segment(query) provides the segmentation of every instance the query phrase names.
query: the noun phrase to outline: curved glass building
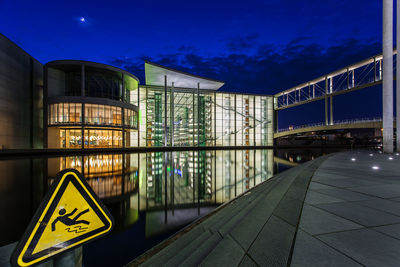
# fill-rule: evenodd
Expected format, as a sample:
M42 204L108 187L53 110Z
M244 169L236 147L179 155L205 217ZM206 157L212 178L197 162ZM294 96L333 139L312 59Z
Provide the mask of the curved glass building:
M138 119L138 107L132 97L138 90L139 80L132 74L114 67L98 63L83 61L64 60L48 62L44 67L44 88L45 124L45 139L48 148L108 148L137 146ZM132 140L136 137L136 141Z
M273 97L265 95L255 95L221 92L217 90L223 86L224 82L182 72L150 62L145 62L146 85L139 85L139 80L133 75L123 70L107 65L85 61L63 60L49 62L44 67L44 79L45 139L48 148L73 148L77 149L96 148L146 147L203 146L246 147L253 146L271 146L273 141L272 117L273 113Z

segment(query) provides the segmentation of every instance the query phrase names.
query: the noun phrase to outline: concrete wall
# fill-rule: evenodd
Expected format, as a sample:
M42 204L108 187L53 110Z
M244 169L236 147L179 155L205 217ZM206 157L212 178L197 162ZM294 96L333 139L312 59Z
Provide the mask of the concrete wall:
M4 36L0 34L0 149L12 149L43 148L43 67L41 63L36 60L11 41Z

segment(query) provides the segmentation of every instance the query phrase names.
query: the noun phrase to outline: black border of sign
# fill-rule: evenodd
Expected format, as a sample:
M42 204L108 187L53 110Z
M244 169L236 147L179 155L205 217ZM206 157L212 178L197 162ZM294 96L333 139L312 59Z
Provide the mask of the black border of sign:
M111 226L110 230L85 242L80 244L79 246L86 244L111 232L115 224L113 217L104 205L99 199L91 187L77 170L73 169L65 169L58 173L56 178L34 215L24 233L13 252L10 260L11 266L18 266L18 258L36 225L39 223L39 219L44 211L51 197L55 194L56 195L47 212L42 221L46 221L47 217L52 215L49 211L53 211L61 198L60 192L63 193L69 182L73 182L76 187L76 180L67 176L64 181L65 181L64 185L61 185L59 191L55 192L56 189L65 173L70 172L74 172L78 178L86 188L101 208L111 221ZM94 234L98 233L98 229L75 238L78 239L74 243L86 238L94 233ZM42 252L37 253L35 258L29 260L32 261L38 258L45 256L46 253L55 251L50 248ZM39 261L31 265L35 265L49 260L55 256L60 255L60 253L57 253L49 257ZM44 230L44 226L40 225L35 234L34 238L37 238L38 234ZM90 199L86 199L86 192L82 195L92 208L94 202ZM73 246L61 252L61 254L77 247ZM69 241L76 240L73 239L64 243L70 245L74 245ZM82 188L80 184L77 188L81 193ZM31 247L32 241L31 243L27 250ZM95 214L99 214L97 210ZM103 218L101 219L104 223ZM107 227L108 221L106 225Z

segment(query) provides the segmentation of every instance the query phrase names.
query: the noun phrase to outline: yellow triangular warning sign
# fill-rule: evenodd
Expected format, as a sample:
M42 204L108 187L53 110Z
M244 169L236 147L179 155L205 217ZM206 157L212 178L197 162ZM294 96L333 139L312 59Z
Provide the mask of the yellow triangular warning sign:
M15 250L12 257L11 262L17 266L29 266L50 258L59 253L82 244L110 232L113 226L113 218L99 200L93 191L87 183L75 169L68 169L59 173L57 178L51 187L49 191Z

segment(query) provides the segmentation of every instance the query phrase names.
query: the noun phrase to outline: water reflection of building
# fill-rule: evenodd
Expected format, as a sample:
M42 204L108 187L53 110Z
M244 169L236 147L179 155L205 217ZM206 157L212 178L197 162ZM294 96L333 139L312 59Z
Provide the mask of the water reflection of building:
M157 152L161 155L154 155L157 153L144 153L140 154L140 166L147 166L147 170L140 169L140 173L141 185L139 190L140 196L140 209L143 210L158 208L173 207L184 207L188 205L220 204L242 193L257 184L270 178L273 174L273 154L272 150L261 150L211 150L195 151ZM166 168L163 168L163 162L167 162Z
M81 172L97 195L101 199L106 202L115 202L127 197L137 192L139 185L138 158L138 154L107 154L105 155L71 156L56 158L52 158L48 159L48 173L49 181L48 186L52 183L54 177L59 171L68 168L74 168Z
M74 168L81 172L98 196L107 203L123 201L134 201L137 205L138 211L181 208L192 206L217 205L231 199L257 184L270 178L273 174L273 150L213 150L139 153L131 154L118 154L75 156L69 156L47 159L48 178L48 186L50 185L59 171L68 168Z

